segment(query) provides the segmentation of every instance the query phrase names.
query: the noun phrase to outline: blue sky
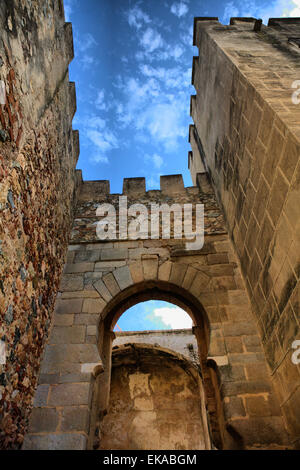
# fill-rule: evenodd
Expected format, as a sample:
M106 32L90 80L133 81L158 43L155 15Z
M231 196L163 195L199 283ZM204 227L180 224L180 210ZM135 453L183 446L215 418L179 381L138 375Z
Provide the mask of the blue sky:
M228 24L230 16L252 16L263 19L266 24L269 17L290 16L300 16L300 0L139 0L64 0L66 20L73 23L75 57L70 66L70 80L76 81L77 101L77 111L73 123L74 129L79 129L81 150L77 167L82 169L84 180L110 179L111 192L122 192L123 177L146 176L147 189L159 189L159 175L166 174L182 173L186 187L192 184L187 165L187 156L190 149L188 141L190 95L196 92L190 84L192 59L198 52L192 45L193 17L198 16L218 16L222 23ZM151 320L147 306L143 303L135 312L145 320L146 330L152 321L153 329L157 328L157 316ZM128 329L136 329L128 314ZM165 324L165 317L161 317L161 324ZM152 313L156 307L151 303Z
M122 315L117 323L121 330L125 331L156 330L176 329L185 328L192 328L192 319L187 313L178 307L167 302L151 300L152 301L142 302L137 304L129 309ZM117 327L114 331L118 331Z

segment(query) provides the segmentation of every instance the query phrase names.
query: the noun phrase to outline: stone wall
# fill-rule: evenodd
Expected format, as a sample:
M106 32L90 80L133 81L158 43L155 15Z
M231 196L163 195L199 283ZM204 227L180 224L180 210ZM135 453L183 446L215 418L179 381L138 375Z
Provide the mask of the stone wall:
M151 344L163 348L167 348L182 355L196 365L199 364L198 348L197 341L192 329L175 329L173 330L161 330L139 331L130 331L114 332L115 336L113 343L113 350L117 347L130 343L136 344L143 343Z
M300 124L300 105L292 104L293 82L299 79L300 48L289 40L299 35L300 18L270 19L268 28L254 19L233 18L229 26L221 25L216 18L195 18L194 42L199 49L199 57L194 57L192 80L198 94L191 97L191 114L195 123L190 130L190 139L195 160L201 156L202 162L209 175L219 201L223 209L227 227L240 261L243 275L251 301L275 387L280 397L280 404L294 445L299 447L300 431L299 424L300 368L291 361L293 339L300 339L299 323L300 315L299 303L300 249L299 237L300 221Z
M203 406L203 387L198 371L179 355L173 354L152 346L133 343L134 344L119 347L113 351L111 388L108 412L101 424L99 449L128 450L132 449L143 450L190 450L210 448L208 435L205 435L206 427L203 423L206 418L206 412Z
M24 443L24 449L81 449L97 447L102 418L109 409L111 358L115 324L124 311L137 303L153 299L168 301L184 309L193 319L205 394L205 398L213 444L219 448L281 448L289 445L278 404L270 380L269 373L239 266L228 236L220 222L222 217L211 191L205 194L199 187L185 188L171 185L179 176L162 178L162 185L167 181L170 192L152 191L138 195L139 202L160 201L186 201L190 194L196 202L207 201L207 213L214 207L210 220L215 223L208 224L203 248L197 251L184 249L182 240L166 239L117 240L99 241L96 236L96 209L101 201L118 201L117 195L109 195L107 182L87 182L82 184L71 243L56 302L54 322L44 356L29 430ZM138 180L125 181L134 188L134 193L127 192L128 200L133 200Z
M62 1L11 1L0 2L0 80L4 82L6 93L6 104L0 104L0 340L6 344L6 364L0 366L0 448L16 448L21 445L32 401L43 346L49 330L53 306L64 260L73 216L72 207L76 189L75 167L79 152L78 133L72 130L72 118L76 110L75 87L68 79L68 66L73 56L72 30L70 22L65 24Z

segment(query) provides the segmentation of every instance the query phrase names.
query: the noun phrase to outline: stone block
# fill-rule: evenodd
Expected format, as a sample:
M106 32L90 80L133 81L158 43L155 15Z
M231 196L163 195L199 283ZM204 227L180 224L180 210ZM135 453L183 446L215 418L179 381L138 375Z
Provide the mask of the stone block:
M250 364L252 363L246 364L245 363L245 368L248 380L256 380L265 379L270 377L270 371L269 371L265 362L259 362L261 363Z
M63 274L59 289L61 291L75 291L82 290L83 288L83 276L81 275Z
M214 264L224 264L229 263L228 254L226 253L217 253L213 254L208 254L207 256L207 260L209 265Z
M83 273L91 271L93 271L95 263L85 262L81 262L83 263L79 263L67 264L65 267L64 272L65 274L76 273Z
M90 411L87 406L67 406L63 408L62 413L61 430L65 432L66 431L82 431L88 434L89 429Z
M95 264L95 271L111 271L116 268L119 267L124 266L126 265L126 261L121 261L115 260L117 261L100 261Z
M130 272L133 283L139 283L143 281L144 279L143 275L143 271L141 262L134 262L129 265Z
M259 381L250 381L252 382L244 381L224 382L221 389L221 393L223 397L228 396L232 396L246 394L254 394L270 392L271 388L269 381L265 380Z
M226 337L225 342L227 351L230 353L242 353L243 351L243 345L242 341L240 337L236 337L232 336L234 337Z
M29 433L55 432L57 428L59 421L59 415L58 411L54 408L33 408L30 416Z
M63 326L53 327L50 335L49 344L65 344L70 343L77 344L85 342L86 328L85 326L74 325L76 326Z
M144 277L145 280L157 279L158 269L158 257L154 255L145 255L148 257L142 259L142 262Z
M224 324L223 329L223 333L225 337L228 336L236 336L234 337L245 335L251 335L256 334L256 328L254 323L250 322L238 321L240 322L232 323L234 322Z
M228 294L230 305L249 305L249 300L247 294L245 290L230 290L229 289Z
M233 397L226 398L225 402L224 403L224 411L225 419L232 419L234 418L246 416L245 406L244 408L243 400L239 397L231 396Z
M99 318L97 315L93 314L88 314L82 313L80 314L76 314L74 318L74 324L83 325L97 325L99 322Z
M243 344L245 345L246 351L251 352L261 352L262 350L262 348L260 340L258 336L256 335L249 335L243 337Z
M102 280L100 279L93 284L94 286L94 287L101 296L102 297L108 302L109 301L112 299L112 296L110 292Z
M50 388L48 384L40 384L42 385L38 385L34 395L34 407L41 407L46 406L48 398L49 391L49 387Z
M190 287L196 276L198 272L199 271L191 266L188 266L182 283L182 287L186 289L190 289Z
M128 266L124 266L124 267L117 268L117 269L113 271L113 274L121 290L122 290L128 287L133 284L132 278L131 277L130 270Z
M100 299L84 299L83 303L82 310L83 313L94 314L100 314L105 306L106 304L106 302L102 299L98 298Z
M49 397L49 406L62 406L85 405L90 405L91 383L65 383L51 386Z
M82 308L83 300L81 299L57 299L55 305L55 313L58 314L73 314L80 313Z
M287 435L284 429L282 419L279 417L255 417L248 419L237 419L230 421L230 425L236 433L243 437L243 443L246 448L253 448L257 447L259 449L266 445L284 445L288 444Z
M96 335L98 330L96 325L88 325L87 328L87 336L89 336Z
M245 401L247 413L251 416L271 416L272 413L270 407L268 399L265 394L264 396L256 395L258 396L253 396L245 397Z
M100 254L101 252L99 248L98 249L98 250L95 249L91 250L87 250L76 252L74 260L75 263L88 262L95 262L100 260Z
M58 434L35 435L29 434L26 435L22 449L25 450L85 450L87 445L87 437L85 434L73 433L60 433Z
M50 374L40 373L38 380L38 384L54 384L59 383L59 375L58 373Z
M70 314L56 314L55 312L54 319L54 325L57 326L70 326L73 324L74 320L74 315Z
M99 298L99 295L96 290L92 289L94 290L83 290L76 292L63 292L61 296L62 299L71 298L82 298L80 299L89 298Z
M133 249L129 249L129 259L138 259L140 260L143 254L147 254L147 251L149 251L145 248L137 248Z
M117 249L118 248L115 248L111 249L103 249L101 252L101 260L105 260L109 261L116 260L125 260L128 256L128 250L127 248L123 248Z
M120 291L119 285L118 284L115 278L112 273L106 274L108 275L103 276L103 281L106 286L112 295L113 296L117 295Z
M211 278L202 272L200 270L196 275L191 285L190 290L195 296L197 296L202 292L209 290L208 287Z
M158 275L159 280L165 281L169 281L170 274L171 272L172 262L170 261L166 261L159 266Z
M186 264L174 263L173 262L169 282L176 284L180 286L183 284L183 280L187 269L187 265Z

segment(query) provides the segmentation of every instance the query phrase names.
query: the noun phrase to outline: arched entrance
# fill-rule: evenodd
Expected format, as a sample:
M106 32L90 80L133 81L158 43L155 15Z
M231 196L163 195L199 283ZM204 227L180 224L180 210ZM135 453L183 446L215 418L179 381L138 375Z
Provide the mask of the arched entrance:
M203 249L196 253L177 247L168 240L125 241L113 243L84 243L70 246L69 254L56 303L53 324L41 367L41 371L28 433L24 443L24 449L92 449L99 436L99 426L108 411L110 392L112 346L114 325L122 313L136 303L153 299L170 302L184 309L192 318L195 326L193 330L197 340L205 400L212 443L216 448L257 448L284 445L285 439L280 411L276 406L276 400L253 318L249 301L241 280L239 267L230 248L227 235L208 235Z
M206 419L206 414L209 416L205 426L211 435L213 445L222 449L221 427L223 423L223 417L217 414L223 411L219 405L220 401L219 391L217 386L215 370L207 366L207 358L209 347L210 330L209 321L202 305L194 296L185 289L169 282L158 280L148 280L129 287L122 291L111 300L102 311L101 319L99 326L98 348L103 362L104 372L98 377L95 385L94 414L95 420L92 426L95 430L96 438L96 448L101 432L101 423L109 409L112 362L112 347L114 335L113 330L115 325L122 314L133 305L149 300L163 300L174 304L186 311L191 316L194 325L193 331L197 341L199 358L199 369L203 391L202 404L198 403L199 406L203 406L202 412ZM206 437L206 446L210 445Z

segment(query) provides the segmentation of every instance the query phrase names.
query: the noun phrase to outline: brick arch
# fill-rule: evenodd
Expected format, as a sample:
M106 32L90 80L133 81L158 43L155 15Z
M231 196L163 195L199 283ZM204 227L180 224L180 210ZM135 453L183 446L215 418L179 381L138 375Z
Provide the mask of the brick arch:
M209 427L212 436L213 444L219 448L223 446L221 437L224 431L219 428L223 425L224 420L221 409L217 410L217 403L220 402L219 390L213 384L210 371L206 363L209 349L210 335L210 322L205 310L199 299L186 288L183 288L181 284L159 279L159 273L157 278L149 280L145 279L137 283L131 283L130 285L124 284L123 289L110 300L106 303L101 312L101 317L99 321L99 327L98 346L100 355L103 363L104 372L99 378L98 383L100 409L97 413L102 417L106 414L109 405L112 349L112 342L114 337L113 329L120 316L127 310L134 305L149 300L163 300L178 306L187 312L193 320L194 324L193 330L197 340L199 359L205 393L206 405L209 418L213 424ZM175 263L169 262L168 270L171 273L174 268ZM94 422L94 429L99 428L99 423ZM126 279L128 284L130 279Z
M203 332L201 350L204 356L208 354L209 344L209 338L210 326L208 317L204 308L199 300L187 290L179 286L169 282L157 280L145 281L133 285L123 290L110 301L105 307L101 313L101 321L103 321L105 328L112 331L118 320L126 310L139 303L151 300L162 300L173 304L183 309L190 316L193 321L194 326L200 328Z
M240 275L240 271L226 235L207 236L203 249L196 253L174 246L167 240L111 242L71 245L56 302L52 328L41 366L41 371L28 433L23 444L25 449L92 449L97 428L108 408L113 334L112 327L117 318L134 303L152 298L170 301L186 310L195 321L194 332L197 338L211 432L216 448L253 448L263 445L282 445L285 441L280 414L258 337L258 331L252 316L250 304ZM257 418L256 412L263 413L263 418ZM270 431L267 436L264 430L267 426Z

